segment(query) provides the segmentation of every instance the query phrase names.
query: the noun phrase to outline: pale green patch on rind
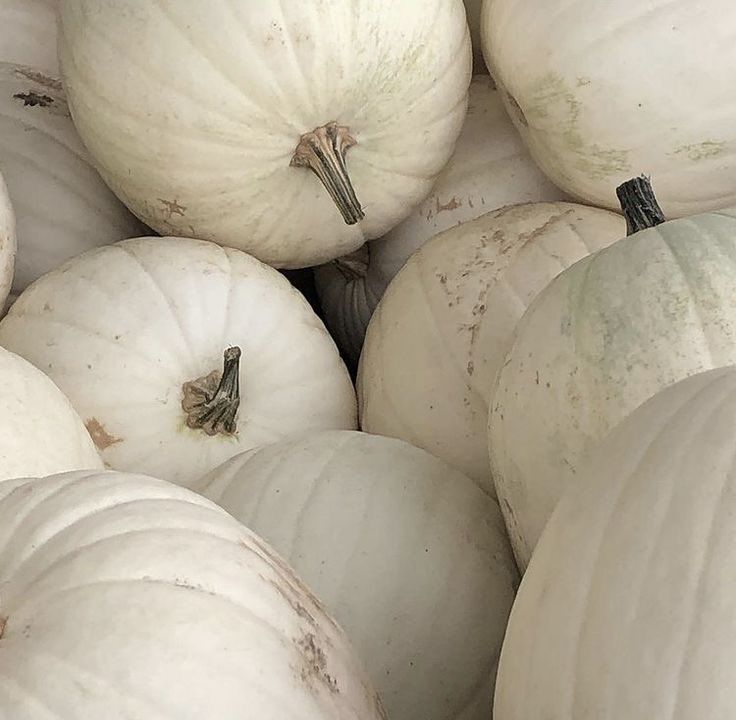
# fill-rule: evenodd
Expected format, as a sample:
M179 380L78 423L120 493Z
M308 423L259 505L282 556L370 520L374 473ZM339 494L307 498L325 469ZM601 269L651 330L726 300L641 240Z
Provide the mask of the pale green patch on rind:
M673 151L672 155L686 155L690 161L695 162L720 156L726 152L726 141L715 141L709 140L699 143L681 145Z

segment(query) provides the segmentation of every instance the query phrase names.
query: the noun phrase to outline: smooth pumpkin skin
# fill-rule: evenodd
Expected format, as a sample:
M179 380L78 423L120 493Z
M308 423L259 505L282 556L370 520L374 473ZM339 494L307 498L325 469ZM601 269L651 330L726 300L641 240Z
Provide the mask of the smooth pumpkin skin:
M485 0L481 20L484 56L492 75L503 92L516 125L538 164L561 189L584 202L617 210L616 186L643 172L651 176L660 204L668 217L674 218L736 205L736 128L731 120L733 99L730 79L736 56L731 30L736 22L736 6L727 0L717 0L704 5L686 2L641 3L637 0L574 0L561 5L530 0Z
M302 432L306 429L352 429L356 427L356 400L352 383L328 333L303 296L278 272L242 252L201 241L179 238L139 238L92 250L41 278L21 295L0 324L0 345L14 350L48 374L69 397L90 430L107 465L115 469L147 473L185 486L238 452ZM235 434L209 435L186 426L187 415L182 408L183 384L223 370L223 353L229 346L240 346L240 400Z
M81 419L68 400L49 378L24 359L0 347L0 375L2 382L0 389L0 481L12 478L45 475L74 470L103 468L102 461Z
M62 0L59 43L60 61L75 123L109 185L136 214L161 234L198 237L241 249L276 267L293 268L317 265L357 249L366 239L380 237L404 218L429 193L434 180L451 155L464 118L472 66L470 40L462 0L303 0L291 3L274 0L234 3L227 0L163 0L134 4L110 0ZM347 168L366 219L348 226L319 180L309 169L289 166L301 136L332 121L347 127L358 144L347 151Z
M284 555L344 628L362 658L392 720L451 720L484 720L490 716L496 664L518 577L498 504L479 490L469 479L427 453L402 442L358 432L320 432L255 450L230 459L195 487L265 539Z
M476 75L471 83L467 116L453 154L437 180L429 196L401 223L382 238L370 242L351 256L316 268L315 273L317 287L329 326L339 345L350 359L357 362L371 315L390 282L412 254L438 233L506 205L533 202L564 200L564 196L544 175L530 158L504 107L500 94L489 75Z
M58 77L56 17L59 0L4 0L0 5L0 61L29 66Z
M114 196L97 173L73 125L59 80L29 67L0 63L0 165L16 215L18 250L12 291L15 296L41 275L61 265L64 261L93 247L144 234L143 227Z
M15 215L2 174L0 172L0 308L2 308L7 298L11 288L14 271L17 247Z
M489 442L493 477L519 564L524 568L547 520L566 487L572 483L584 459L606 433L644 401L672 383L699 372L736 363L736 210L726 210L668 222L635 234L582 260L555 279L533 302L518 325L515 340L501 370L489 420Z
M736 712L736 692L731 677L736 658L735 602L736 490L734 469L736 412L736 370L731 367L698 374L664 389L625 419L597 448L555 510L539 542L523 580L511 615L500 663L495 702L495 720L524 720L537 717L553 720L587 720L592 717L623 718L630 720L695 720L733 717Z
M581 258L620 239L627 232L624 218L608 211L569 203L534 203L503 208L439 234L413 255L389 286L371 320L359 366L358 387L361 426L365 431L401 438L440 457L477 481L488 492L495 495L488 458L487 419L497 373L512 342L515 327L529 303L555 276Z
M343 633L282 559L261 539L204 498L176 486L144 476L107 471L70 473L33 480L25 479L0 483L0 568L2 635L0 642L0 715L15 720L84 720L145 718L149 720L241 720L249 715L267 720L386 720L381 705Z

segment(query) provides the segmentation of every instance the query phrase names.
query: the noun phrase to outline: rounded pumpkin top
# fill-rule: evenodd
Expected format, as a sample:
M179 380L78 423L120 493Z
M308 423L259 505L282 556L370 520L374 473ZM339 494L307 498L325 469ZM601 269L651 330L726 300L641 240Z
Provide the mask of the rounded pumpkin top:
M660 389L691 374L736 362L736 210L726 210L667 222L635 233L584 259L558 276L534 301L519 324L514 343L501 370L489 420L489 438L492 469L499 498L505 498L504 509L518 560L525 565L548 517L566 486L574 479L585 456L612 427Z
M562 202L525 204L499 209L437 235L414 254L388 287L369 325L358 376L361 425L367 431L400 437L429 451L460 469L494 494L489 466L487 442L487 420L495 379L512 341L515 327L529 303L554 277L577 260L620 239L627 231L623 218L609 211Z
M616 209L616 186L641 171L651 174L664 212L673 218L736 205L736 127L733 123L731 77L736 61L736 50L731 31L736 23L736 6L728 0L714 0L704 5L687 2L661 2L644 5L638 0L576 0L562 5L531 0L487 0L483 5L482 30L485 57L516 124L535 159L554 182L571 195L598 206Z
M67 399L50 379L27 361L0 347L0 376L3 380L0 390L0 481L11 478L38 476L73 470L102 468L102 462L82 421Z
M386 720L381 704L345 636L295 574L264 541L204 498L165 482L138 475L109 472L87 472L0 483L0 653L5 689L0 696L0 712L7 717L35 720L50 714L68 720L147 718L162 720L239 720L250 714L264 720Z
M195 487L275 546L323 601L348 634L367 667L392 719L457 720L486 719L492 703L493 673L518 577L498 505L468 478L422 450L393 439L356 432L332 431L313 433L242 454L220 466Z
M355 428L356 402L352 384L334 344L310 306L281 274L242 252L201 241L177 238L138 238L90 251L41 278L21 295L0 324L0 343L29 359L59 384L83 417L108 466L144 472L186 485L236 453L311 428Z
M276 0L232 4L223 0L180 0L174 4L142 3L134 9L113 0L66 0L61 3L59 50L64 81L77 127L109 184L135 213L162 234L193 236L244 249L276 267L301 267L325 262L358 248L366 238L379 237L404 217L426 194L450 155L464 116L472 59L462 0L428 0L396 3L392 0L302 0L286 4Z
M626 418L594 451L555 510L535 550L514 605L502 653L497 684L495 715L500 720L540 717L558 720L587 717L585 708L595 708L597 716L635 720L693 720L731 716L736 706L736 692L729 673L736 662L736 632L733 624L736 557L736 475L734 471L736 412L736 368L730 367L697 374L664 389Z

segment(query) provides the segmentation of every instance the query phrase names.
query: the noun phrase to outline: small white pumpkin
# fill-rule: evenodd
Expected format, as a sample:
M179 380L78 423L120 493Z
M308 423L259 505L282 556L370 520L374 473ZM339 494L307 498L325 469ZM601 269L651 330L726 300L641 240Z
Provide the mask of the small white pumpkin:
M244 253L202 241L176 238L140 238L89 251L38 280L19 297L0 325L0 344L29 359L56 381L81 414L107 465L116 469L144 472L185 486L238 452L309 429L353 429L356 425L356 401L353 386L331 338L305 299L281 274Z
M16 720L98 720L204 720L241 720L247 717L272 720L386 720L382 707L343 633L287 565L261 539L204 498L170 484L142 476L108 472L76 472L34 480L0 482L0 717Z
M400 441L355 432L320 432L239 455L215 470L195 487L261 536L283 555L332 612L361 655L392 720L486 720L491 712L496 665L518 577L499 507L467 478L425 452Z
M141 225L114 196L91 165L87 154L73 126L59 81L27 67L0 63L0 170L4 175L16 215L18 250L13 291L16 295L39 276L57 267L66 260L90 248L143 233Z
M418 251L392 281L371 320L360 364L358 378L361 427L369 432L398 437L425 449L457 467L495 495L490 473L487 438L488 410L497 373L512 342L514 328L531 300L558 274L575 261L620 239L627 232L624 218L608 211L567 203L537 203L503 208L440 234Z
M736 687L732 681L736 655L736 478L734 471L736 412L736 367L698 374L665 389L630 415L596 450L554 512L531 559L512 612L499 666L494 719L499 720L619 718L629 720L697 720L736 717Z
M0 387L0 480L30 476L40 476L72 470L103 468L102 462L82 421L67 399L53 382L30 363L0 347L0 376L2 380ZM3 605L0 597L0 612Z
M563 195L544 175L532 161L504 108L490 76L475 76L470 87L468 111L465 123L451 159L438 178L429 197L412 212L409 217L382 238L369 243L351 255L317 268L315 274L317 287L328 324L339 345L351 360L357 361L371 315L390 282L412 254L437 233L506 205L529 202L562 200Z
M0 172L0 309L4 306L12 285L17 247L15 215L2 174Z
M59 0L3 0L0 4L0 61L34 67L43 72L58 76L56 15Z
M220 0L178 0L174 3L150 2L130 6L117 0L61 0L59 51L64 80L76 126L109 185L137 215L162 234L198 237L241 249L276 267L303 267L325 262L357 249L368 238L381 237L429 193L432 183L449 158L462 125L472 64L470 42L462 0L319 0L239 2Z
M501 370L489 418L489 438L492 473L519 565L524 567L554 506L577 472L583 458L611 428L643 402L669 384L700 371L736 363L736 210L726 210L672 221L637 232L582 260L556 278L533 302L518 325L515 340ZM628 219L635 225L637 212L646 211L646 204L626 198ZM624 185L639 192L639 180ZM641 199L651 202L650 194Z
M736 5L730 0L712 0L705 4L672 1L643 3L638 0L574 0L562 4L537 0L485 0L481 20L485 59L535 160L557 185L573 196L600 207L617 208L615 188L628 178L644 171L652 175L664 213L673 218L736 205L736 125L733 121L732 69L736 66L736 47L731 30L736 26Z

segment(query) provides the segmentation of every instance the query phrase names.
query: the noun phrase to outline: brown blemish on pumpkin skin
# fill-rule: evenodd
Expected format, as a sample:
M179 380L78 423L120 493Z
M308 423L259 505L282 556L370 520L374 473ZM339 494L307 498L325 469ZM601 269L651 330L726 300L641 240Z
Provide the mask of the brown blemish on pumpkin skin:
M39 94L31 90L24 93L15 93L13 97L23 102L24 107L47 107L54 104L54 98L45 94Z
M184 216L188 207L180 205L176 199L172 201L166 200L161 198L157 198L158 202L162 204L162 211L165 215L167 219L171 219L173 215Z
M436 210L435 215L439 215L441 212L450 211L457 209L462 206L462 202L460 202L457 198L453 196L447 203L441 205L439 198L436 198Z
M7 623L8 618L6 617L0 616L0 639L2 639Z
M315 635L311 633L307 633L301 638L296 643L304 661L304 665L300 670L300 679L311 686L315 680L325 685L330 692L334 694L339 693L337 680L327 672L327 659L325 654L321 647L317 644Z
M96 418L92 418L84 424L95 445L101 451L106 449L113 445L120 443L124 439L112 436Z
M16 75L29 80L43 86L56 91L62 91L62 83L60 79L51 77L30 68L16 67L14 71Z

